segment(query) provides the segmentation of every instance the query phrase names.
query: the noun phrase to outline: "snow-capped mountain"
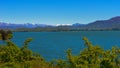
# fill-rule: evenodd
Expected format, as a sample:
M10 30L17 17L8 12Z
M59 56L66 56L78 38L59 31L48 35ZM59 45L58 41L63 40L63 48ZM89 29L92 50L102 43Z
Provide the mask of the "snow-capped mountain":
M54 25L40 24L29 23L21 24L16 24L10 23L0 22L0 29L12 29L27 28L35 28L39 29L40 28L41 30L41 26L43 28L52 29L50 28L56 29L54 28L59 29L64 29L62 28L68 29L69 27L70 31L72 29L77 30L75 29L80 30L120 30L120 16L116 16L116 17L111 18L107 20L98 20L94 22L87 24L82 24L78 23L72 24L60 24Z
M44 27L48 25L44 24L38 24L30 23L20 24L16 24L10 23L0 22L0 28L6 28L10 29L21 28L31 28L40 27Z

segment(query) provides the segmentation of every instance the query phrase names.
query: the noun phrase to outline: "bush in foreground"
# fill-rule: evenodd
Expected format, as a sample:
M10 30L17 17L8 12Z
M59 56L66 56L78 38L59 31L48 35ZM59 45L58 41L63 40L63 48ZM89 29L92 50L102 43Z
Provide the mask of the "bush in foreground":
M67 53L67 59L65 60L57 60L49 62L45 61L39 54L35 53L28 49L28 44L32 39L30 38L26 40L25 41L23 45L23 47L19 48L19 47L9 40L6 40L6 45L0 45L0 68L120 68L120 49L116 47L111 47L113 48L109 50L105 50L103 49L99 46L94 46L85 36L83 39L85 43L85 47L86 46L82 51L81 50L79 55L72 55L71 51L69 48L66 53Z

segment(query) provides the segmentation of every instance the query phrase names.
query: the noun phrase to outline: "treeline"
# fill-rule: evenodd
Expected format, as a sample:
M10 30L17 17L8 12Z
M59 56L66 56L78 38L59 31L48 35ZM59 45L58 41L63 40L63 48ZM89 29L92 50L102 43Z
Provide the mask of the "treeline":
M44 31L49 32L53 32L66 31L119 31L120 29L120 28L89 28L85 27L87 28L81 27L76 27L68 26L64 26L62 27L44 27L30 28L21 28L15 29L12 31L19 32L46 32Z
M116 47L112 47L112 49L106 50L105 50L99 46L93 45L85 36L83 39L85 44L85 48L79 52L81 53L77 55L72 55L71 50L72 49L68 49L66 52L67 56L67 59L63 60L62 59L54 60L50 62L48 62L42 57L37 53L35 53L28 49L28 45L31 40L32 42L32 39L30 38L25 40L25 42L24 42L22 47L21 48L16 45L8 39L3 41L7 43L5 44L1 44L0 47L0 68L120 68L120 48ZM36 43L35 45L37 45Z
M64 31L74 31L69 27L71 26L65 26L61 27L57 26L59 27L43 27L31 28L20 28L13 30L15 31L19 31L17 32L21 31L26 32L32 32L30 31L37 32L45 32L43 31L51 32Z

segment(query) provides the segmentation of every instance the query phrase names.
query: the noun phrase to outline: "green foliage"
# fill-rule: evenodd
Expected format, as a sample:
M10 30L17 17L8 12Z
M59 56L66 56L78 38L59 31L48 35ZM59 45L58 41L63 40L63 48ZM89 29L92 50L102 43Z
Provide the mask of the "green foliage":
M30 41L31 43L32 39L33 38L29 38L25 40L22 48L21 49L21 50L28 49L28 45Z
M71 50L70 49L67 51L68 57L68 61L67 64L68 62L68 67L71 68L120 68L120 49L116 47L112 47L112 49L110 50L103 50L101 47L97 46L93 46L93 45L85 36L83 39L85 43L86 48L82 51L80 53L78 56L74 56L71 54Z
M32 52L32 51L28 49L29 43L30 42L32 41L32 38L30 38L26 39L21 48L19 47L15 44L9 40L4 41L7 43L4 45L0 45L0 68L120 68L120 48L116 47L112 47L112 49L106 50L105 50L99 46L97 45L93 45L85 36L83 39L85 43L85 48L79 52L81 53L77 55L72 55L72 51L73 50L69 49L66 51L67 55L67 59L65 60L60 59L49 62L45 61L44 58L41 57L38 53Z
M39 55L35 53L28 49L28 43L33 39L29 38L27 39L26 39L24 43L22 48L20 48L12 42L9 40L5 41L6 43L6 45L1 45L0 48L0 68L2 67L3 68L32 68L30 67L34 68L31 66L34 65L33 62L34 61L35 64L37 65L37 64L39 60L39 63L48 65L47 64L47 62L46 64L44 60L41 56L37 56ZM36 63L35 62L37 61L37 63ZM21 66L23 67L18 67Z
M1 57L1 62L12 62L17 60L17 58L19 55L20 50L16 45L9 41L7 41L7 45L0 49L2 54Z

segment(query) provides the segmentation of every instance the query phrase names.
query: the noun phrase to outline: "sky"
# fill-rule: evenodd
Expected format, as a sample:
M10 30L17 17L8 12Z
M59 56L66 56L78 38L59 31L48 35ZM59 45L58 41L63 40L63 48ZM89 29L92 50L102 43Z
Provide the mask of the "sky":
M97 20L105 20L111 18L111 17L120 16L120 0L0 0L0 22L14 23L18 24L27 23L44 24L48 24L52 25L59 24L69 24L78 23L85 24L93 22Z

